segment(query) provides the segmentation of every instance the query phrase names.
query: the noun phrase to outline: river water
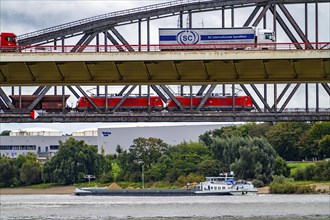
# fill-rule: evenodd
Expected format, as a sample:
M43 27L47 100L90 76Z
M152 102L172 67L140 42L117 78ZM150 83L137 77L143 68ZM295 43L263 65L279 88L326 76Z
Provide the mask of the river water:
M260 220L285 219L330 219L330 195L266 195L244 196L209 196L199 197L195 196L189 197L132 197L88 196L82 197L71 195L0 195L0 220L19 219L29 220L42 219L65 219L74 220L79 219L83 220L98 219L102 220L115 219L149 220L149 219L172 220L180 219L178 220L202 219L212 220L219 219L256 219Z

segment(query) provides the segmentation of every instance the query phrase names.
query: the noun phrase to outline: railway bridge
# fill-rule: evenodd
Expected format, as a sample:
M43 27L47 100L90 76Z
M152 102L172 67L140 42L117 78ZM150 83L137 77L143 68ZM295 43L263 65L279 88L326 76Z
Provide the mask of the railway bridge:
M157 4L105 14L44 29L18 36L19 45L15 53L0 53L0 123L17 122L106 122L161 121L309 121L330 120L330 53L329 34L329 30L319 30L320 15L318 12L320 5L329 7L329 1L320 0L316 1L282 0L281 1L251 0L214 1L208 0L183 0ZM219 11L219 26L225 28L229 19L232 28L237 22L235 15L242 9L249 9L252 13L244 20L240 19L241 26L258 26L275 30L277 39L288 39L289 43L278 42L272 45L275 50L258 50L259 45L255 44L248 50L220 50L216 48L205 50L195 49L162 51L158 44L151 44L150 25L153 21L174 16L178 18L178 27L183 27L183 19L187 19L187 28L193 28L193 18ZM149 97L155 94L165 102L172 99L180 111L121 111L120 107L132 94ZM215 94L226 97L248 96L252 98L254 110L250 111L240 111L233 100L227 111L202 111L207 99ZM92 88L96 96L107 97L115 93L123 98L113 109L106 105L104 109L94 103L87 92ZM38 109L44 97L49 95L60 96L57 112ZM137 42L129 43L124 36L132 33L120 33L119 26L137 25ZM78 111L73 104L68 111L68 102L75 102L81 97L85 97L94 108L89 111ZM182 96L189 96L191 101L195 96L203 97L196 107L191 102L188 109L177 98L178 94ZM288 9L297 7L304 10L304 28L300 27L295 18L296 14ZM29 114L36 109L40 116L36 119L32 119ZM34 98L27 104L23 102L24 98L28 95ZM307 22L311 16L315 22L311 25ZM9 97L18 96L16 103ZM146 32L142 32L142 23L146 28ZM65 41L76 42L73 46ZM308 39L312 36L313 32L313 42ZM321 22L330 22L324 18ZM65 99L69 95L70 101Z

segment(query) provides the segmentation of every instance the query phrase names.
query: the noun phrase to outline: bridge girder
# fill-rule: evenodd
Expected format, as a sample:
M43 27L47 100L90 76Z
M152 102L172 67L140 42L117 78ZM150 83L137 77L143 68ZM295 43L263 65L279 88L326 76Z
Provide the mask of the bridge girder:
M141 43L140 36L141 26L141 22L147 22L149 27L149 21L166 17L177 16L182 17L182 14L188 14L190 17L189 23L191 28L191 15L195 13L221 10L224 15L224 10L232 10L231 23L234 24L234 9L248 7L255 7L255 9L251 14L243 26L251 25L250 24L262 6L263 9L252 25L258 25L262 18L265 21L266 12L270 10L273 15L274 24L272 29L276 29L276 19L292 42L298 42L291 31L283 21L282 16L276 11L277 5L284 15L303 42L308 42L307 35L307 25L304 33L285 6L292 4L305 4L306 12L308 5L315 4L315 22L318 16L317 8L319 3L328 3L328 0L252 0L211 1L180 1L176 1L147 6L115 12L84 19L64 24L25 34L18 36L20 45L42 45L54 42L57 45L56 41L87 34L89 35L94 34L104 33L117 27L134 23L139 23L139 44ZM119 36L122 42L126 41L118 32L117 36ZM305 14L305 22L306 24L308 15ZM147 38L149 39L150 31L147 30L148 34ZM223 23L224 28L224 16L222 16ZM318 35L317 26L316 29L316 35ZM76 43L79 44L81 40ZM181 25L182 27L182 18Z
M2 111L0 121L4 123L13 122L42 122L118 122L122 119L129 121L178 121L182 120L187 121L213 121L224 122L232 120L239 121L307 121L330 120L330 102L327 104L330 99L330 83L314 84L276 84L263 86L261 85L234 85L225 85L228 90L231 86L231 92L222 95L234 98L237 95L242 96L246 95L252 98L255 110L248 112L237 111L233 101L231 110L225 111L209 111L201 110L208 98L219 93L214 93L215 89L219 90L222 85L208 85L189 87L188 91L182 87L181 93L187 96L193 97L202 89L208 91L202 94L203 98L198 106L193 106L192 102L188 110L186 105L184 108L178 100L175 102L180 110L175 111L157 112L152 111L146 112L124 112L119 109L125 98L113 108L108 106L101 109L90 99L87 93L88 89L77 85L78 93L70 86L67 87L63 86L61 94L57 94L57 90L54 86L54 94L58 95L62 95L62 101L66 97L70 96L70 92L77 99L82 96L87 98L94 108L94 111L90 109L86 112L77 111L75 108L69 110L60 105L57 111L49 110L44 110L40 112L40 116L37 120L32 120L28 118L32 109L31 106L35 107L45 95L52 96L51 87L42 87L40 94L28 103L23 103L26 108L22 108L23 104L19 103L11 103L9 96L11 91L13 96L16 91L6 87L7 94L2 88L0 95L0 100L7 100L5 107L1 106ZM156 84L143 89L147 92L148 97L154 93L161 97L165 103L170 99L174 100L177 94L169 86L159 85L160 90ZM137 92L137 87L133 86L127 91L129 87L125 86L122 90L122 97L128 97L132 95L141 96L141 87ZM117 88L110 86L104 86L104 92L103 97L106 97ZM303 91L304 95L298 95L298 88L305 87ZM19 97L22 89L28 90L26 87L19 87ZM292 102L300 105L292 108ZM267 98L269 94L274 98ZM291 108L286 107L291 103ZM301 97L305 97L304 101Z
M255 78L244 78L246 73L242 72L247 64L246 61L227 60L221 65L221 69L228 69L226 75L230 78L214 78L211 63L219 67L219 61L204 61L194 64L190 61L171 62L174 80L157 80L153 71L153 61L145 61L140 65L136 65L131 62L119 61L112 61L97 67L101 63L95 62L82 62L80 67L70 67L62 62L52 62L42 68L31 62L24 62L18 72L23 71L24 78L20 78L8 73L14 68L8 63L1 63L0 70L1 86L17 85L26 79L31 82L26 84L42 85L33 93L38 96L27 109L15 108L5 92L0 87L0 107L6 112L0 116L1 122L72 122L83 121L97 122L132 121L281 121L307 121L330 120L329 107L325 109L319 108L319 86L330 98L329 75L329 58L325 58L303 63L297 59L284 59L271 64L268 60L263 59L248 65L257 66L259 81ZM61 41L65 45L64 39L83 35L71 52L82 52L95 39L99 46L99 33L103 33L105 47L109 39L118 51L140 51L142 47L134 48L129 46L125 36L115 28L120 26L138 23L138 41L141 46L141 22L147 22L147 42L150 42L149 21L174 16L180 16L180 26L182 27L182 14L189 14L189 28L192 24L192 14L203 12L216 11L222 11L222 27L225 27L225 10L231 10L231 24L234 25L234 9L250 7L255 8L242 26L258 25L262 20L266 29L266 15L269 11L273 16L273 28L276 32L278 23L292 43L298 42L297 35L303 42L307 43L305 49L318 49L309 44L307 22L309 5L315 10L315 39L317 43L319 38L318 25L318 4L330 2L326 0L254 0L208 1L181 1L164 3L111 13L61 25L19 36L20 45L42 45L54 43L54 48L60 47L56 41ZM163 84L173 84L173 82L187 84L196 84L204 83L197 93L201 94L209 87L200 105L195 110L199 110L216 85L222 84L224 94L226 85L221 83L239 83L246 95L252 96L257 112L243 113L234 112L228 113L213 113L207 116L204 112L166 114L142 113L144 115L116 112L120 105L116 106L115 113L103 112L94 104L97 113L89 115L79 114L71 115L62 113L52 116L47 113L35 121L28 117L28 113L41 99L48 92L50 85L67 85L68 88L76 98L80 96L71 85L78 85L76 87L83 96L89 97L79 85L85 84L75 78L67 81L69 74L65 70L70 68L77 68L85 73L90 85L116 84L121 85L126 85L120 93L124 93L129 86L147 83L164 101L170 98L175 98L173 93ZM305 107L295 112L287 112L287 106L302 85L305 82ZM298 25L293 16L285 6L291 4L305 4L305 30ZM186 80L185 75L185 66L198 66L202 74L200 78ZM309 104L308 85L311 81L316 83L315 109L310 109ZM136 70L141 69L140 79L144 81L129 77L121 70L129 68ZM109 73L102 76L95 74L94 69L102 69L106 66L112 68L114 80L109 79ZM274 99L271 103L267 97L267 87L273 85ZM279 96L277 96L277 83L289 83L284 87ZM44 78L44 82L38 81L49 72L53 70L55 78ZM276 68L283 67L276 70L280 77L274 79L270 66ZM264 83L264 95L253 83ZM310 66L318 66L317 74L307 70ZM124 46L118 46L118 41L111 35L110 30ZM131 86L127 96L134 90L135 86ZM240 87L232 84L232 96L234 88ZM61 91L64 97L65 90L63 86ZM17 113L7 113L8 109ZM297 43L297 49L303 49ZM105 94L109 90L106 85ZM21 86L18 93L21 94Z

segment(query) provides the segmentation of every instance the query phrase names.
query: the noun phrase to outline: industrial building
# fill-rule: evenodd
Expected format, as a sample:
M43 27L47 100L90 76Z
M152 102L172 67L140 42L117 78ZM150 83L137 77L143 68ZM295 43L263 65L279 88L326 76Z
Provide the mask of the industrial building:
M178 144L184 141L197 141L199 136L207 131L221 128L226 125L219 123L150 123L126 123L124 124L115 124L111 126L79 130L72 133L71 136L63 135L62 131L44 128L34 128L20 129L10 132L10 136L0 136L0 148L2 156L15 157L21 154L26 154L29 152L35 153L40 157L52 157L59 148L59 141L65 142L68 138L73 137L78 140L83 140L87 144L97 147L100 153L102 148L104 148L106 154L114 154L118 145L127 150L132 144L134 139L141 137L147 138L152 137L161 139L166 143L172 145Z

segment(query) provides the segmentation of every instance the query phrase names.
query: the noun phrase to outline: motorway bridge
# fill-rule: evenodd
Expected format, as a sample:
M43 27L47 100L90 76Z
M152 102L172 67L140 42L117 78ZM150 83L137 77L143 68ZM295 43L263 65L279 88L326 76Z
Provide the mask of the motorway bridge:
M18 36L20 53L0 53L0 122L102 122L165 121L309 121L330 120L330 47L328 41L319 41L323 33L319 29L319 22L330 22L325 20L319 21L320 17L317 9L323 5L329 6L329 1L316 1L283 0L279 1L253 0L212 1L208 0L185 0L164 3L109 13L40 30ZM290 43L278 43L271 46L277 50L258 50L258 45L254 45L254 50L198 50L174 51L161 51L158 45L150 45L150 24L153 20L164 19L174 16L178 18L178 26L183 27L183 17L187 18L188 28L193 27L192 19L202 13L220 12L220 27L225 27L227 18L234 27L235 12L242 8L251 8L251 14L242 22L242 26L259 26L277 31L281 30ZM182 111L172 112L126 112L118 111L121 102L113 109L101 109L93 102L94 111L78 112L74 108L68 111L63 97L61 110L53 112L39 110L40 116L34 120L29 115L38 105L45 95L69 95L76 100L83 96L89 98L88 90L93 87L97 96L107 96L113 92L123 96L123 100L133 94L139 95L156 93L165 102L171 98ZM227 96L246 95L253 99L254 111L237 112L233 101L230 111L199 111L205 103L215 92ZM197 108L184 109L176 98L176 93L204 97ZM137 44L130 44L125 38L125 34L118 31L119 26L138 25ZM295 14L287 8L294 6L304 7L304 23L302 28L295 20ZM21 103L14 105L9 96L33 95L34 99L25 107ZM146 44L142 44L142 24L146 24ZM66 45L67 40L76 40L76 45ZM312 15L315 22L311 25L307 22ZM311 35L313 33L314 43L308 39ZM174 85L178 87L178 92L173 91Z

